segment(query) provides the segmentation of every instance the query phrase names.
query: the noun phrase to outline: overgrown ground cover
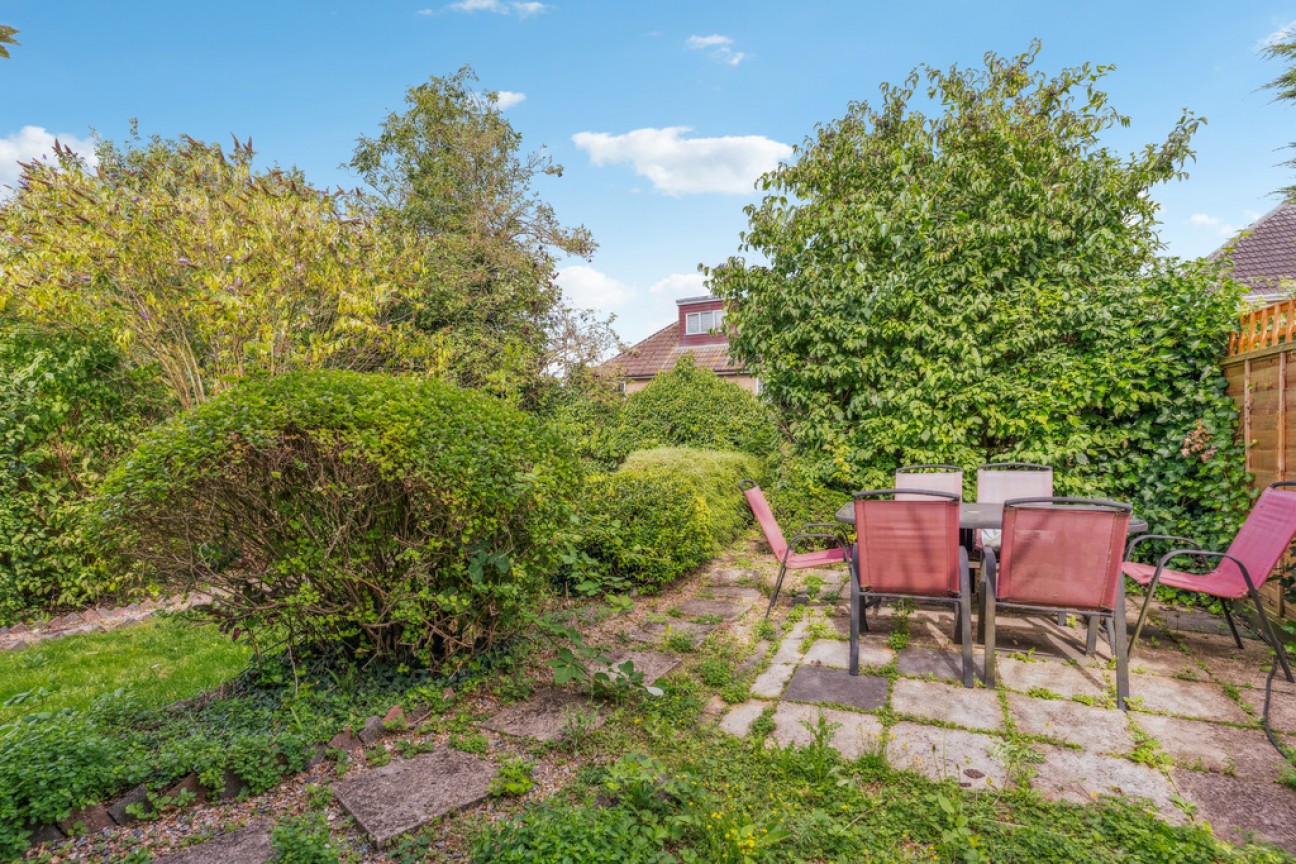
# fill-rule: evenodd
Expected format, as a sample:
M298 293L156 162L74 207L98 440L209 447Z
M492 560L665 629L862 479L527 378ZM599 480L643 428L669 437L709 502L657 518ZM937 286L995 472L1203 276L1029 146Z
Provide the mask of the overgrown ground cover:
M455 676L429 678L375 663L354 674L324 658L302 664L296 682L286 665L267 667L239 677L229 695L201 709L185 722L147 713L115 728L135 727L140 741L165 744L169 736L218 741L239 754L235 767L253 779L242 801L205 805L162 803L167 811L126 830L54 851L75 860L144 862L174 845L177 833L195 842L268 815L276 824L276 844L287 861L338 862L655 862L1003 861L1275 862L1292 860L1284 853L1260 846L1236 847L1220 842L1201 824L1173 827L1131 801L1105 800L1084 807L1046 801L1030 790L964 791L954 777L938 783L891 769L880 753L845 761L831 744L826 726L808 730L809 745L783 748L773 743L769 718L758 720L744 739L722 732L712 723L717 703L742 703L760 666L744 665L758 639L774 637L766 651L776 653L780 635L761 623L719 629L702 640L665 636L661 647L683 661L654 698L638 687L617 688L589 701L607 720L600 729L573 713L559 742L543 743L498 735L481 724L504 706L528 697L549 678L545 663L560 656L550 636L514 641ZM332 797L332 782L389 761L444 747L480 754L497 766L498 777L490 803L441 820L380 850L368 843ZM326 762L304 773L252 758L252 730L275 727L281 753L299 729L309 736L396 704L425 704L433 711L426 719L363 750L331 751ZM630 607L598 601L567 603L547 623L582 630L584 643L618 649L637 626L691 620L680 609L696 590L690 579ZM1029 773L1034 766L1025 758L1014 761L1014 771ZM746 553L725 556L740 567Z
M71 636L42 642L22 650L0 652L0 725L36 712L55 712L65 709L88 709L100 698L119 689L144 708L153 709L204 693L244 670L251 653L245 642L236 642L210 625L201 625L179 616L158 615L146 621L107 632Z

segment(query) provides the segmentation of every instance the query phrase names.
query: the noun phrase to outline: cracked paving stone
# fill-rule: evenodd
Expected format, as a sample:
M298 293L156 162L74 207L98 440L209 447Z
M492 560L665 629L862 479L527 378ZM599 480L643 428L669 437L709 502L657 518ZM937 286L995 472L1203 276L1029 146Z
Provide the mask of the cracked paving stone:
M837 726L832 732L831 745L846 759L856 759L866 754L878 752L883 728L879 719L872 715L796 703L780 702L774 714L775 728L771 737L785 746L790 744L803 747L813 743L820 716L828 723Z
M985 734L903 721L891 727L886 745L886 757L893 768L916 772L936 781L954 777L964 788L1004 788L1007 780L1007 771L999 756L1001 739Z
M535 693L531 699L508 707L481 724L483 728L517 737L524 737L546 742L561 739L572 717L583 712L593 712L594 720L592 729L601 726L604 720L595 708L589 704L589 699L579 694L554 688L546 688Z

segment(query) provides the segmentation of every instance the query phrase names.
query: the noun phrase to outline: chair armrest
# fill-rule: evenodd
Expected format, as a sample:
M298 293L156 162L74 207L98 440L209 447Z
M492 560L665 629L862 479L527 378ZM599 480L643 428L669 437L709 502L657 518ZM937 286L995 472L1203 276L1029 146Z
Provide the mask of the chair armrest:
M1147 541L1162 540L1167 540L1190 544L1195 548L1200 549L1200 545L1195 541L1189 538L1181 537L1172 535L1156 534L1145 534L1132 539L1127 546L1125 551L1123 560L1128 561L1132 561L1132 554L1137 546Z
M844 541L840 535L814 532L801 532L794 536L788 544L788 553L789 555L796 550L799 542L804 539L821 539L834 541L846 554L849 558L850 552L850 545Z
M1163 556L1158 563L1153 579L1149 584L1149 591L1154 590L1167 563L1178 556L1189 555L1204 558L1226 559L1236 564L1243 576L1249 590L1254 591L1255 587L1246 566L1236 557L1224 552L1203 551L1199 549L1178 549L1170 552ZM1186 576L1204 575L1206 574L1182 574Z

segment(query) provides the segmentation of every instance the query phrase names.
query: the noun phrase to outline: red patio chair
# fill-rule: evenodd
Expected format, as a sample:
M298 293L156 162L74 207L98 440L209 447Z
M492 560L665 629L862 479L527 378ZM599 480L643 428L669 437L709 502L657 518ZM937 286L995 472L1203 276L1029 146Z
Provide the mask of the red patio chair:
M1238 648L1244 647L1230 609L1234 601L1249 596L1257 609L1263 638L1275 651L1288 681L1293 681L1293 674L1281 642L1276 637L1258 592L1269 578L1296 535L1296 493L1285 491L1280 487L1296 486L1296 480L1272 483L1262 493L1226 553L1204 551L1191 539L1166 535L1142 535L1129 543L1122 568L1124 574L1146 588L1146 596L1128 648L1131 654L1140 635L1157 585L1161 584L1221 599L1224 613ZM1165 540L1189 544L1194 548L1177 548L1162 556L1156 565L1137 563L1129 560L1138 544L1153 540ZM1219 564L1209 573L1199 575L1168 569L1166 564L1180 556L1195 556L1202 559L1219 559Z
M1117 705L1124 710L1129 691L1127 653L1124 649L1126 622L1121 563L1131 512L1130 505L1102 500L1060 497L1015 498L1005 502L1000 553L989 547L984 548L985 580L982 618L985 643L985 684L991 688L995 682L995 615L998 607L1088 615L1092 623L1103 617L1112 620L1112 651L1117 660ZM1097 631L1090 625L1090 646Z
M895 488L903 490L919 489L955 494L961 502L963 495L963 472L959 466L940 464L919 464L898 468L895 473ZM923 495L912 495L905 491L895 495L895 500L923 500Z
M862 625L867 630L866 609L882 598L918 598L953 603L956 615L955 632L963 652L963 684L973 686L971 615L972 588L966 550L959 544L959 496L949 492L909 488L865 491L854 494L857 549L852 561L850 651L850 674L859 675L859 634Z
M780 570L764 617L768 618L777 598L787 571L822 567L849 561L850 549L843 526L835 523L809 523L800 527L790 543L786 541L782 530L758 484L747 478L738 483L773 553L780 563ZM835 545L825 549L797 552L800 543L807 540L831 540ZM807 529L826 529L817 531Z

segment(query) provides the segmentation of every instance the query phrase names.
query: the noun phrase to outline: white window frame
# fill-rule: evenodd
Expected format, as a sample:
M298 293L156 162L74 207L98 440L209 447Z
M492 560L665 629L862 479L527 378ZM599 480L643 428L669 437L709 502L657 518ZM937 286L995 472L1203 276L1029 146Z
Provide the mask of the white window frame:
M686 313L686 335L703 335L718 332L722 327L725 311L721 309Z

